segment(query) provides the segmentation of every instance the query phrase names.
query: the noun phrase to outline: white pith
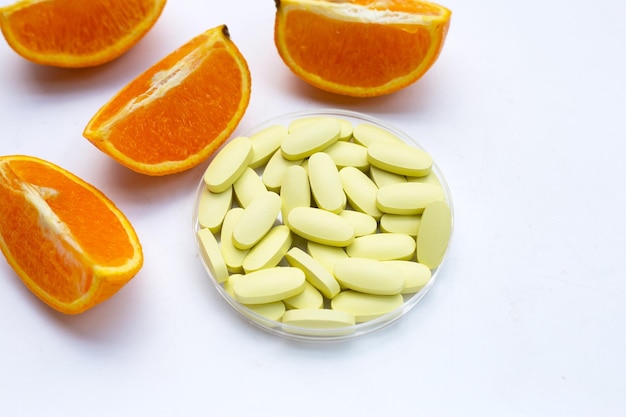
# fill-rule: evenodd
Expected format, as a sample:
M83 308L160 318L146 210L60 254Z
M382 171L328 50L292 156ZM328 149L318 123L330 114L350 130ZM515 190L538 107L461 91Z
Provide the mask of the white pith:
M106 122L102 124L100 130L107 132L120 120L124 119L129 114L131 114L141 107L145 107L167 95L169 91L183 83L185 79L191 75L200 65L206 59L209 49L203 47L195 49L170 68L158 72L154 74L150 82L150 87L145 93L133 98L113 116Z

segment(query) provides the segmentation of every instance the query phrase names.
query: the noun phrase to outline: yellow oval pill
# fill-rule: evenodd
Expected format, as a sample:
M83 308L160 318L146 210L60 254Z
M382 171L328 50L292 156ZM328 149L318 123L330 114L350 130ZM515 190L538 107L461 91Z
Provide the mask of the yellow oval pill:
M243 272L243 262L249 251L250 250L241 250L234 246L232 238L233 230L236 224L243 213L244 209L239 207L235 207L228 211L224 219L224 220L220 236L221 252L229 271L235 273Z
M228 270L220 250L217 240L209 229L203 228L198 231L197 235L200 241L200 245L202 249L202 254L211 273L217 282L221 283L227 280L229 275Z
M238 248L243 250L251 248L264 237L274 224L280 211L281 204L281 200L278 194L269 191L252 201L247 208L245 208L243 213L234 227L232 236L234 245Z
M250 139L252 147L252 156L249 165L251 168L255 169L266 164L274 153L279 149L281 144L287 133L287 129L281 125L275 125L266 128L250 136Z
M283 301L286 307L290 309L319 309L323 308L324 300L322 295L313 285L306 281L305 285L305 289L299 294L292 297L287 298Z
M334 310L348 312L354 316L356 322L365 322L392 312L400 308L403 303L403 298L401 294L391 295L376 295L357 292L348 290L341 293L331 301L331 308Z
M248 206L253 200L268 191L256 171L249 167L247 167L233 185L233 191L240 206L244 208Z
M277 266L292 245L292 236L288 227L284 225L279 225L272 228L255 246L250 249L243 262L243 270L247 273L261 269Z
M417 261L432 269L437 268L440 264L444 256L447 249L451 233L452 225L451 209L445 201L437 201L428 204L425 208L423 213L420 228L417 237Z
M311 116L309 117L304 117L295 119L290 122L287 128L288 132L292 132L294 130L301 128L302 126L318 120L326 116Z
M421 215L401 215L386 213L382 215L380 222L380 228L382 232L391 233L400 233L412 236L417 236L421 219Z
M288 125L288 132L292 132L303 127L303 126L308 125L313 122L316 122L323 119L329 118L329 116L318 115L320 116L314 116L298 118L291 121ZM339 123L339 119L335 119L338 121Z
M376 142L368 146L368 161L372 165L395 174L410 176L424 176L430 174L432 167L432 159L430 155L422 150L412 146L402 143L395 144Z
M330 299L339 293L340 287L334 276L317 261L308 254L297 247L293 247L286 253L285 257L290 266L299 268L303 271L308 282L309 282L325 296Z
M348 256L344 249L345 248L326 245L310 241L307 241L306 246L307 251L311 257L321 264L327 270L332 274L334 269L334 265L337 260L347 258Z
M200 197L198 208L198 222L200 226L211 230L211 232L216 233L220 231L225 215L232 205L232 200L233 188L229 187L220 193L213 193L209 191L207 187L204 187Z
M350 210L343 210L339 215L345 219L353 225L355 229L355 237L373 234L376 233L378 225L375 219L371 216L367 214L358 211Z
M391 184L402 182L407 182L407 177L403 175L395 174L377 167L375 166L370 166L370 176L378 188Z
M400 260L390 260L384 262L394 267L402 270L406 279L404 288L401 294L408 294L415 293L422 289L430 280L432 275L431 270L426 266L417 262Z
M210 192L219 193L229 188L247 167L252 157L252 147L250 139L246 137L236 137L225 145L215 156L207 168L204 174L204 180Z
M299 165L302 166L307 174L308 177L308 165L309 159L307 158L305 159L303 159L301 164Z
M228 278L223 284L223 288L225 292L231 296L233 298L235 298L234 292L233 290L234 282L244 277L244 275L236 273L237 274L231 274Z
M401 139L394 134L384 129L374 125L366 123L363 123L353 128L353 135L354 141L359 144L367 147L376 142L390 143L392 144L403 143Z
M253 312L271 320L279 321L286 310L285 304L281 301L275 301L275 302L260 304L242 304L247 308ZM237 274L232 274L224 284L224 289L232 298L236 298L233 290L234 284L237 280L245 278L245 275Z
M284 330L291 333L302 333L307 335L311 335L311 329L319 329L326 336L339 336L353 333L355 330L354 326L356 322L353 315L345 311L326 309L296 309L286 311L281 321L288 326Z
M262 176L262 182L264 183L268 190L278 192L282 185L286 170L291 166L295 165L299 165L304 161L300 160L287 160L282 156L282 152L278 149L272 156L265 167Z
M346 247L346 251L349 256L355 258L366 258L380 260L389 260L393 259L404 260L409 260L414 257L416 245L415 239L408 235L396 233L378 233L357 237L352 244Z
M445 195L442 188L431 184L426 184L415 182L407 182L405 183L399 183L388 185L379 189L376 198L377 206L381 211L386 213L407 215L418 214L422 213L427 204L436 201L444 201Z
M333 246L343 247L348 245L354 241L355 235L354 226L337 214L320 209L311 207L296 207L291 210L289 214L287 223L294 233L304 238L315 242Z
M341 124L334 118L325 117L310 122L288 133L281 145L282 154L285 159L290 160L297 160L305 158L319 151L323 150L330 145L338 140L341 130Z
M343 187L350 206L354 209L369 215L377 220L383 215L377 205L377 198L378 188L370 178L364 173L358 169L353 167L344 167L339 172Z
M345 119L339 118L335 118L341 124L341 129L338 140L345 141L350 140L352 137L353 127L351 122ZM328 116L315 116L311 117L307 117L296 119L291 122L288 127L288 131L290 132L301 127L301 126Z
M348 166L354 167L362 171L366 171L370 166L367 155L367 148L361 145L352 142L342 141L337 141L324 150L333 160L338 169Z
M237 300L244 304L260 304L273 302L285 299L296 295L303 291L305 286L305 278L304 274L300 269L291 267L276 267L255 271L245 275L240 279L236 280L233 285L233 291Z
M405 281L403 272L394 267L377 260L364 258L347 258L336 262L334 268L334 275L338 282L344 287L369 294L386 295L400 294L404 287Z
M260 304L249 304L245 305L249 310L270 320L279 321L281 320L286 310L284 302L280 301L276 301L276 302Z
M336 119L338 120L341 126L341 129L338 140L343 141L348 141L353 138L352 137L353 131L353 126L351 122L345 119L340 118Z
M419 177L407 176L406 179L409 182L416 182L433 184L443 188L441 182L437 176L433 173L431 171L431 174L424 176Z
M308 173L311 191L318 208L338 214L345 209L347 200L337 168L332 159L329 155L323 152L318 152L310 156L308 164Z
M306 170L301 165L295 165L287 168L280 190L280 195L282 203L281 207L282 221L287 222L288 214L294 207L310 207L311 201L311 197L310 184Z

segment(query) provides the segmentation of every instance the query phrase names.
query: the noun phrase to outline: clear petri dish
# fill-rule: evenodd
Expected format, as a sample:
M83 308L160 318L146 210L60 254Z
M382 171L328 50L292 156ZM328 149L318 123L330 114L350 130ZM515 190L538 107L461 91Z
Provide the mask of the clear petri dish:
M327 328L295 326L272 319L253 310L249 307L239 302L226 291L223 284L218 283L211 271L209 260L205 258L197 232L202 228L199 222L199 208L201 196L206 186L203 178L200 178L193 207L192 218L192 231L198 245L198 252L208 278L227 305L247 323L269 333L288 339L311 342L329 342L349 340L372 333L386 327L400 319L412 310L428 293L435 284L445 263L450 245L449 241L441 263L435 268L431 270L430 280L417 292L403 295L403 304L396 309L373 319L348 326L333 328ZM370 124L386 130L399 138L406 143L421 150L426 151L415 139L406 133L377 118L357 112L339 109L318 109L288 113L272 118L241 134L241 136L250 136L272 126L281 125L288 127L292 122L306 118L325 117L332 117L348 121L354 126L361 124ZM450 190L443 174L433 157L432 171L430 175L434 175L443 189L446 202L450 208L452 221L450 239L454 228L454 210ZM228 141L207 160L207 167L211 163L216 154L226 145ZM283 258L279 266L289 266ZM276 224L280 224L282 220L279 214ZM329 300L325 300L325 305L327 309ZM215 236L219 241L219 232ZM258 171L260 176L262 171Z

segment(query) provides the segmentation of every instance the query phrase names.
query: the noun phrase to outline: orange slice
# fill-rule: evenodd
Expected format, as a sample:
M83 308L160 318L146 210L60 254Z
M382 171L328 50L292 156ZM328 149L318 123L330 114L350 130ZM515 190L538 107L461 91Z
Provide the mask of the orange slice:
M0 248L9 263L28 288L45 303L57 310L67 314L80 313L107 299L115 293L139 271L143 263L142 249L135 231L123 213L104 195L94 187L67 171L49 162L27 156L1 156L0 161Z
M275 21L275 44L279 54L287 66L300 78L318 88L338 94L360 97L377 96L395 92L417 81L436 61L443 46L452 13L444 7L431 3L415 0L346 0L342 1L306 0L277 0L277 11Z
M111 61L130 49L154 26L165 5L167 0L22 0L14 4L0 9L0 27L7 42L18 54L28 60L39 64L62 67L75 68L96 66Z
M194 167L203 161L229 137L242 118L249 103L251 83L249 70L245 59L230 38L227 27L223 25L209 30L191 40L133 80L98 111L85 128L83 135L98 148L122 164L135 171L149 175L162 175L175 173Z

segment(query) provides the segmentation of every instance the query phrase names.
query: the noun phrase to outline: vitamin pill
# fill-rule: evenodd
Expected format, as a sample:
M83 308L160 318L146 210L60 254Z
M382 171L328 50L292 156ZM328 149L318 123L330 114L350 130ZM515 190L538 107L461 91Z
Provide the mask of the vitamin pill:
M330 246L309 241L306 244L306 248L309 255L323 266L327 270L332 274L334 270L334 266L337 260L347 258L348 256L344 249L340 247Z
M343 335L353 333L356 322L355 317L351 313L344 311L328 309L296 309L286 311L283 316L282 321L285 324L290 326L285 328L285 330L292 333L297 333L302 332L301 328L312 329L318 329L331 330L321 333L329 336L334 335ZM307 330L306 334L310 333Z
M353 209L360 211L371 216L377 220L383 215L378 207L377 202L378 187L374 183L367 175L358 169L353 167L344 167L339 172L343 187L348 201Z
M451 209L445 201L435 201L426 206L423 213L419 232L416 240L417 246L417 260L431 269L437 268L440 264L445 254L449 241L451 233L452 225Z
M295 165L288 168L285 172L285 176L280 189L281 205L281 212L283 221L286 222L289 212L295 207L310 207L311 203L311 197L310 184L306 170L301 165Z
M219 193L229 188L247 167L252 157L252 147L250 139L246 137L237 137L226 144L215 156L207 168L204 175L204 180L210 192Z
M432 167L432 159L429 154L420 149L408 145L403 143L391 144L389 143L375 142L368 147L368 160L370 164L379 168L396 174L408 176L424 176L430 174Z
M332 159L328 154L321 152L317 152L308 158L308 172L311 192L318 208L338 214L345 209L347 200L337 168Z
M380 222L380 230L386 233L401 233L413 236L417 236L421 219L421 215L399 215L386 213L382 215Z
M268 319L277 321L281 320L286 308L285 304L281 301L275 301L275 302L259 304L243 304L251 311ZM224 290L233 298L235 298L235 296L233 288L236 281L245 277L245 275L237 274L232 274L223 285Z
M228 279L228 272L227 267L221 253L217 240L209 229L203 228L198 231L197 235L200 241L200 245L205 259L211 273L215 278L218 283L222 283Z
M356 144L352 142L342 141L337 141L324 150L333 160L338 169L348 166L354 167L362 171L366 171L370 166L367 155L367 148L361 145Z
M282 151L277 150L272 156L265 167L262 176L262 182L264 183L268 190L278 192L280 188L287 169L291 166L301 164L303 160L286 160L282 155Z
M445 195L442 188L431 184L425 184L417 182L407 182L405 183L399 183L388 185L379 189L376 198L377 206L381 211L386 213L407 215L418 214L422 213L427 205L434 201L444 201Z
M229 271L235 273L243 272L243 262L249 251L238 249L233 243L232 236L235 225L245 210L239 207L235 207L228 211L225 217L221 231L220 239L221 251L223 257Z
M303 162L299 165L302 166L304 168L308 178L308 165L309 159L307 158L301 161Z
M239 219L233 230L233 243L237 248L245 250L250 248L263 238L272 227L277 219L281 206L281 200L278 194L268 191L265 194L257 198L248 205Z
M296 295L303 291L305 286L305 278L304 274L300 269L291 267L274 267L260 270L249 273L238 279L233 284L233 291L237 300L244 304L258 304L269 303L282 300Z
M211 232L216 233L220 230L225 215L232 205L232 200L233 188L229 187L224 191L220 193L211 193L206 186L201 193L198 209L198 221L201 227L208 228Z
M371 124L366 123L355 126L353 130L353 137L355 142L369 148L372 143L377 142L390 143L392 144L403 143L401 139L394 134L386 130Z
M281 125L275 125L266 128L250 136L250 138L252 149L252 156L248 166L254 169L258 168L266 164L270 158L280 147L280 145L287 134L287 129Z
M326 297L330 299L337 295L340 290L339 284L333 275L318 262L305 252L297 247L293 247L286 253L285 257L290 266L299 268L303 271L308 282L310 283Z
M338 140L342 141L346 141L352 139L352 134L353 128L352 123L345 119L337 118L336 120L341 124L341 128ZM309 117L297 119L293 121L289 124L288 131L290 132L296 129L298 129L302 126L311 122L327 117L328 116L317 116L315 117Z
M437 176L431 173L431 174L425 176L419 177L406 176L406 180L409 182L416 182L432 184L441 187L443 186Z
M355 318L355 322L365 322L379 317L392 312L398 309L402 306L404 300L401 294L389 295L376 295L357 292L348 290L341 293L331 301L331 308L336 311L343 311L352 314Z
M345 219L353 225L355 229L355 237L373 234L376 233L378 225L375 219L371 216L367 214L358 211L350 210L343 210L339 215Z
M233 184L233 190L238 202L241 207L245 208L256 198L268 191L264 184L262 182L259 176L252 168L248 167Z
M377 186L379 188L387 185L396 183L401 182L407 182L407 177L403 175L395 174L390 172L374 166L370 166L370 174L371 178Z
M373 234L357 237L352 244L346 247L346 251L349 256L355 258L366 258L380 260L390 260L394 259L403 260L410 260L415 256L416 240L409 235L396 233L380 233L378 234Z
M338 140L341 141L348 141L352 139L353 129L352 123L344 119L339 118L338 120L341 126L341 128Z
M401 270L402 270L406 280L404 289L403 289L402 294L408 294L415 293L422 289L430 280L432 275L431 270L423 264L417 262L398 260L392 260L388 261L384 261L385 263Z
M252 304L244 305L251 311L270 320L279 321L281 320L286 310L285 302L279 301L275 301L277 302L258 304Z
M298 160L308 157L317 152L323 150L338 140L341 130L341 125L335 118L320 118L291 131L286 136L281 145L282 154L285 159L290 160Z
M305 125L325 117L326 116L314 116L310 117L305 117L296 119L290 122L287 129L289 133L290 132L300 128Z
M272 228L255 246L250 249L243 262L243 268L246 273L276 266L280 262L291 246L292 242L292 236L288 227L284 225L279 225Z
M311 207L295 207L289 213L287 223L294 233L306 239L323 244L342 247L350 244L354 241L355 235L354 226L345 219L334 213L320 209Z
M346 258L335 263L334 270L334 275L337 280L343 287L368 294L387 295L400 294L404 287L405 279L402 271L389 265L377 260L364 258Z
M313 285L308 282L305 282L305 287L303 291L299 294L292 297L287 298L283 301L284 305L290 309L319 309L323 308L324 304L324 300L322 295Z
M235 298L234 289L233 291L234 284L237 280L242 278L245 276L242 274L235 273L237 274L231 274L228 278L223 284L223 288L225 292L231 296L233 298Z

